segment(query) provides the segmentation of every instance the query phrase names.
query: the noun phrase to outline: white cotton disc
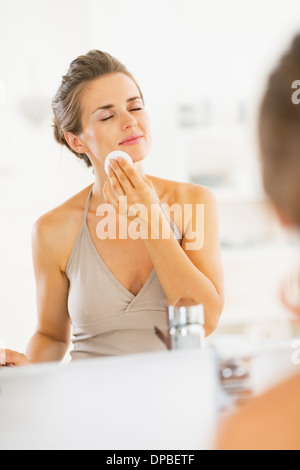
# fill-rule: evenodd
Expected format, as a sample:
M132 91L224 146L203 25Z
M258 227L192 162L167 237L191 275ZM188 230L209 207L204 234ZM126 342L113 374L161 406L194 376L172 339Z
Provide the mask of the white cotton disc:
M104 166L105 170L105 171L109 176L108 167L109 163L111 159L115 159L119 157L121 157L128 161L128 163L130 163L133 167L133 162L131 158L126 152L117 150L110 153L108 155L105 160Z

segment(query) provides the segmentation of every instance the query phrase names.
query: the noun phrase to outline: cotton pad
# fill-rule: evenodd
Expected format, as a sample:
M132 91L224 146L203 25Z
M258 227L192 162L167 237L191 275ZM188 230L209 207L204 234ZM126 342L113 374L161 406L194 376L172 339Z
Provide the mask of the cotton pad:
M121 157L128 161L131 165L132 166L133 166L133 162L131 158L126 152L117 150L110 153L108 155L105 160L104 166L105 170L105 171L109 176L108 166L111 159L116 159L119 157Z

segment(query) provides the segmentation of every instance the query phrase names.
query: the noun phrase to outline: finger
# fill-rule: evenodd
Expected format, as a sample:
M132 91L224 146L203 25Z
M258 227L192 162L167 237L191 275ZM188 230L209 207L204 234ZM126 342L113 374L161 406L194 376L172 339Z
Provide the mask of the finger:
M17 360L17 356L19 354L14 351L7 349L6 350L6 363L9 364L15 363Z
M130 193L134 188L134 187L128 176L124 170L116 160L112 160L111 163L114 172L120 185L123 190L125 194L129 195Z
M1 365L8 366L17 366L28 365L29 363L27 357L23 354L7 349L3 350L0 350L0 360Z
M16 359L16 354L14 351L7 349L3 349L1 350L0 351L0 363L3 367L4 366L14 363L14 362Z
M6 364L6 349L0 349L0 366L5 366Z
M126 175L131 184L134 188L139 188L143 183L143 181L141 177L134 167L130 165L128 161L121 157L117 157L117 161L120 167Z
M117 211L119 207L118 201L116 201L112 194L110 190L110 186L108 182L105 182L103 189L103 192L105 200L108 204L111 204Z
M112 188L113 191L117 197L118 199L120 196L124 196L126 194L114 170L109 166L109 175Z

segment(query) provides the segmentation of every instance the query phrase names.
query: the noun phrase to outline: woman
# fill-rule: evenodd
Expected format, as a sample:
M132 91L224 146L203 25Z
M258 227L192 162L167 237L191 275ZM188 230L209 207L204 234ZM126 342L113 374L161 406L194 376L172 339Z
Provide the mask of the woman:
M43 216L36 222L33 232L33 256L37 290L38 323L36 332L29 343L26 356L12 351L5 351L6 365L62 360L69 346L71 324L73 328L73 359L161 350L165 347L154 332L154 326L165 327L165 299L173 302L182 297L192 298L195 302L204 304L207 336L215 330L223 307L223 278L218 237L218 222L216 202L211 192L205 187L169 181L143 174L143 161L148 155L151 145L150 125L141 91L134 78L120 62L106 53L94 50L72 62L53 101L55 138L59 143L66 146L89 166L93 166L95 182L58 207ZM197 208L202 203L205 209L204 230L205 244L197 249L188 249ZM123 220L134 221L129 209L137 204L144 208L139 219L142 234L156 235L134 237L129 231L121 236L119 230ZM133 166L124 160L112 162L108 177L104 168L106 155L115 150L125 151L133 159ZM182 220L180 211L171 219L165 207L175 204L184 209L184 203L190 207L189 219ZM116 224L114 235L108 238L98 234L101 223ZM163 238L158 229L165 230L171 227L171 236ZM127 197L127 206L121 210L121 202ZM107 209L110 215L104 219L103 208ZM154 207L154 216L148 216Z
M300 225L300 107L293 98L298 92L293 89L294 82L300 79L300 34L294 40L289 50L283 57L270 78L266 92L262 102L260 114L260 138L261 156L264 184L267 192L272 200L280 221L286 228L299 230ZM300 450L300 407L299 403L300 385L300 375L298 374L249 403L244 409L229 419L220 432L218 444L218 449L253 450ZM300 316L300 305L290 305L287 294L287 285L282 290L281 296L284 303L290 310ZM291 348L291 361L293 351Z

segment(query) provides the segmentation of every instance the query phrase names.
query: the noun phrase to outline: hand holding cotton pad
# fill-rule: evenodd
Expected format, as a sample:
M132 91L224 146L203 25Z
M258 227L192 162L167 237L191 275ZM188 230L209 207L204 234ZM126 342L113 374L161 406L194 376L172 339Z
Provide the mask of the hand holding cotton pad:
M108 167L109 163L111 159L116 159L119 157L121 157L128 161L129 164L133 166L133 162L131 158L126 152L117 150L110 153L108 155L105 160L104 166L105 170L105 171L109 176Z

